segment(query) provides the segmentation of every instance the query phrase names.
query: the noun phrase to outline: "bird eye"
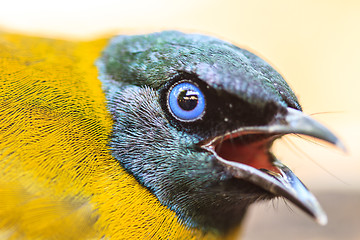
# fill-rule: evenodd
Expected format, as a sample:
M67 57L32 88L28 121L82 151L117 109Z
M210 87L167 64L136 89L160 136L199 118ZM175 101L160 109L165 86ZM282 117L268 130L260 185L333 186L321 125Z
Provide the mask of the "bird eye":
M181 120L188 121L193 121L199 119L204 114L205 110L205 99L204 95L198 87L192 83L188 82L181 82L171 88L168 97L168 104L170 111L173 115L175 117Z

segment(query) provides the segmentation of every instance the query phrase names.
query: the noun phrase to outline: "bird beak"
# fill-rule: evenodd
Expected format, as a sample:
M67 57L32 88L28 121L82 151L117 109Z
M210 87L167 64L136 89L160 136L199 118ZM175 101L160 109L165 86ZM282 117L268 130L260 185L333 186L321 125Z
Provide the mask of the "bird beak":
M234 177L248 181L268 191L276 196L283 196L314 218L319 224L324 225L327 223L327 216L314 196L296 176L291 170L282 163L270 152L270 148L274 140L289 133L308 135L328 142L346 151L344 146L336 136L325 127L310 117L299 111L288 107L286 113L279 113L270 124L263 126L242 127L226 134L209 139L201 144L201 147L213 154L216 158Z

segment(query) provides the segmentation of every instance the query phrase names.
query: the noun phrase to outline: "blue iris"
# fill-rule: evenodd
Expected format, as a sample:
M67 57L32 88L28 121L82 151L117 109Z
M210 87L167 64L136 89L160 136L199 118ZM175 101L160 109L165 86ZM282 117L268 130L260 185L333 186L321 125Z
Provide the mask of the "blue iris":
M204 95L199 88L195 85L189 82L181 82L173 87L170 92L168 98L168 104L171 111L173 115L177 118L181 120L189 121L193 121L198 119L204 114L205 110L205 99Z

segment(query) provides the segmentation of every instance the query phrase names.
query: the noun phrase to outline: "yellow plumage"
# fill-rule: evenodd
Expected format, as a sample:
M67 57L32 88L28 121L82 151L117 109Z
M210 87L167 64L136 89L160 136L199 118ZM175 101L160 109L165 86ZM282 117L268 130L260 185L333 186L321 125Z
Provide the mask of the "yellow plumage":
M215 236L203 236L199 230L185 228L172 211L161 205L155 197L123 169L108 150L108 142L112 127L112 119L106 108L106 102L94 63L107 43L107 39L88 42L75 42L35 38L2 33L0 37L0 239L180 239L215 238Z

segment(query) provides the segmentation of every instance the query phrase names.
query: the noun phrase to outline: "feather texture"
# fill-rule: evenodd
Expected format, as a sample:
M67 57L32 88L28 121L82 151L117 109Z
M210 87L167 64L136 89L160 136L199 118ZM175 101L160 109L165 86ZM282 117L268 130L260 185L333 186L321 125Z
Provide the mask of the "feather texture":
M0 239L152 239L183 239L214 238L214 235L204 235L200 231L184 227L173 212L161 204L153 195L122 168L109 152L108 145L112 127L112 119L106 107L106 102L94 63L107 43L107 39L88 42L75 42L44 39L0 33L0 220Z

